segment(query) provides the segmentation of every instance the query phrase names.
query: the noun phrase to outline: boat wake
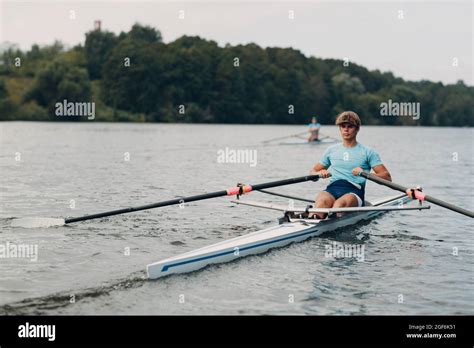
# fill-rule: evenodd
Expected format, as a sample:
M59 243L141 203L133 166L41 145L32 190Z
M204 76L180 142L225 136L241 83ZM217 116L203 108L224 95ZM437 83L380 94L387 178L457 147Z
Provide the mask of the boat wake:
M28 298L21 301L0 306L0 315L36 315L53 314L52 311L71 305L71 294L74 293L75 302L91 298L96 298L102 296L111 294L113 292L142 286L148 280L143 271L140 271L135 273L129 278L114 281L99 287L82 289L78 291L65 291L41 297L32 298Z
M58 226L62 226L65 224L65 220L61 218L53 218L31 217L27 217L25 218L13 218L10 225L11 227L32 228L44 228Z

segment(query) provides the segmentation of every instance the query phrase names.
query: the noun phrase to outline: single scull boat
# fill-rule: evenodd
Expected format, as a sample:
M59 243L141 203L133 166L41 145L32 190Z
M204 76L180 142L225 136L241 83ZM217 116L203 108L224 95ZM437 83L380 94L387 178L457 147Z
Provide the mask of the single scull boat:
M285 246L294 242L300 242L312 237L318 236L329 231L356 224L361 221L371 219L387 211L394 210L411 210L428 209L429 206L404 207L404 204L412 200L405 193L374 202L364 207L356 208L322 209L300 208L289 208L277 205L243 201L232 201L236 203L256 207L281 211L285 214L281 220L281 224L245 235L211 245L147 265L147 273L150 280L173 274L190 272L201 269L211 264L228 262L245 256L263 253L271 249ZM307 212L323 212L331 214L342 212L348 212L342 217L331 217L323 220L307 219L299 216Z

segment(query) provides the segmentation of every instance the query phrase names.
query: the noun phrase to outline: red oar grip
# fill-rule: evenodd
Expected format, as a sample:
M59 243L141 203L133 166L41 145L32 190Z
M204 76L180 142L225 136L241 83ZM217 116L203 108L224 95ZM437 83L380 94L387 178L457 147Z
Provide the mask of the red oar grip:
M241 186L233 187L226 190L227 191L227 195L239 195L253 191L252 190L252 186L250 185L243 185Z
M425 194L422 192L416 189L407 189L406 192L407 195L413 199L417 199L421 201L424 201L425 199Z

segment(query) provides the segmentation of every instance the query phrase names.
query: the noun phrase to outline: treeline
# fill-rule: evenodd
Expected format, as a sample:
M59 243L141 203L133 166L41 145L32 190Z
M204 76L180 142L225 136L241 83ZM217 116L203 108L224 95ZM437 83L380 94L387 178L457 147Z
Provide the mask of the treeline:
M153 28L136 24L129 32L117 34L95 30L87 33L84 44L66 50L60 42L45 47L35 45L26 53L12 46L2 52L0 70L0 120L87 121L85 117L57 117L54 111L56 103L66 100L74 102L96 102L96 121L183 122L222 123L265 123L298 124L307 123L312 115L317 115L321 123L333 123L336 115L343 110L353 110L359 113L364 124L398 124L448 126L474 126L474 89L461 82L451 85L426 81L414 82L405 81L388 72L371 71L352 63L345 67L342 60L309 58L296 50L288 48L262 48L254 44L219 47L216 42L194 37L184 36L168 44L163 43L161 33ZM419 121L409 117L380 117L380 104L388 101L420 103L421 115Z

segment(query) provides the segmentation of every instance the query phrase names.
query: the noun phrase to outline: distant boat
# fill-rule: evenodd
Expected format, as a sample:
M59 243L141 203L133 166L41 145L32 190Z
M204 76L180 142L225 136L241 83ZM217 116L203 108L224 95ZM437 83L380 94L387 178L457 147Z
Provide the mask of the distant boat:
M336 139L332 138L328 136L323 136L323 137L317 140L309 142L304 137L305 141L285 142L279 143L279 145L308 145L312 146L331 143L336 142Z

